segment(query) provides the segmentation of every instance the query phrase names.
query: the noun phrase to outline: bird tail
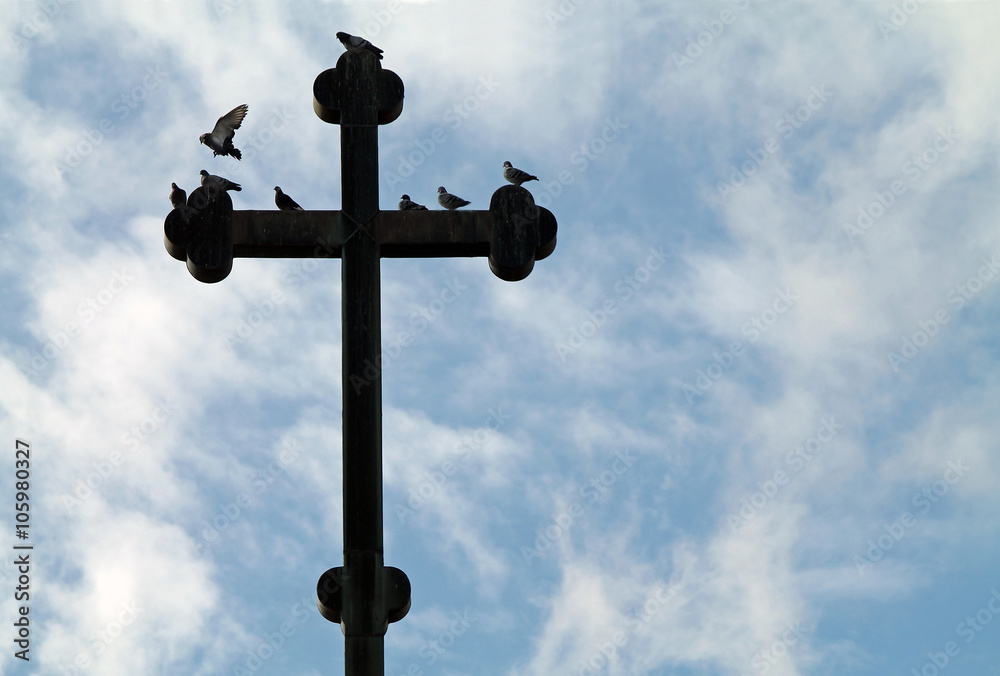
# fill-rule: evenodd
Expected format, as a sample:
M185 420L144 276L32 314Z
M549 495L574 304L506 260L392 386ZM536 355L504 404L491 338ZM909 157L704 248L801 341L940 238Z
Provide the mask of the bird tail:
M242 156L241 151L234 147L229 150L229 154L236 158L237 160L241 160Z

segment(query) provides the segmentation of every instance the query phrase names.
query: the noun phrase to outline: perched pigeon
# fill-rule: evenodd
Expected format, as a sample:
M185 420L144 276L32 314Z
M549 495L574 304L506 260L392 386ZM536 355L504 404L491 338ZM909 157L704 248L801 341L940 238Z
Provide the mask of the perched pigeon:
M537 177L519 169L513 167L510 161L505 161L503 164L503 175L505 179L516 186L520 186L525 182L533 180L538 180Z
M225 178L215 175L211 175L205 170L201 170L201 185L204 187L217 187L227 191L231 190L238 191L242 190L241 186Z
M383 51L373 45L367 40L361 37L351 35L345 32L337 32L336 36L340 42L344 45L347 50L356 53L365 53L366 51L375 54L381 61Z
M438 201L441 206L449 210L454 210L460 207L470 204L470 202L447 192L444 186L438 187Z
M403 194L398 205L399 210L427 210L427 207L413 202L407 194Z
M275 205L281 210L302 210L304 209L290 197L284 193L279 186L274 187L275 193Z
M225 115L219 118L212 132L203 134L199 137L199 141L213 150L213 156L224 155L230 155L240 160L242 156L240 151L233 144L233 137L236 129L240 128L242 122L247 113L248 107L246 103L238 106Z
M187 196L185 191L178 187L176 183L171 183L172 188L169 196L171 203L174 208L182 207L186 205Z

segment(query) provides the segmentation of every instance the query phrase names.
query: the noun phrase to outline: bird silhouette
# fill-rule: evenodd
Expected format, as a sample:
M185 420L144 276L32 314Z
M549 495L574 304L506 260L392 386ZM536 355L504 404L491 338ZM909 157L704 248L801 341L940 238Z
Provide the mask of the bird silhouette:
M448 210L454 210L469 204L470 202L447 192L444 186L440 186L438 189L438 201L441 206Z
M304 209L290 197L282 192L281 188L275 185L275 205L281 210L302 210Z
M240 160L242 156L240 151L233 144L233 137L236 129L239 129L248 109L247 104L241 104L219 119L211 133L204 133L199 137L199 141L213 150L213 156L228 155Z

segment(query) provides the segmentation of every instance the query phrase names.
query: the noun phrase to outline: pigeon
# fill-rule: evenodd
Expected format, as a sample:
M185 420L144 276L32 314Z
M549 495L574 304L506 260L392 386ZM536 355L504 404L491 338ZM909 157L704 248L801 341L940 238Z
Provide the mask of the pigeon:
M438 188L438 204L439 204L449 211L453 211L458 208L469 204L469 200L463 200L462 198L452 194L445 190L443 185Z
M345 47L348 51L356 53L362 53L369 52L375 54L379 60L383 59L382 55L383 51L373 45L367 40L361 37L351 35L345 32L337 32L336 37Z
M304 209L290 197L282 192L281 188L275 185L275 205L281 210L302 210Z
M398 206L399 210L427 210L426 206L418 204L410 200L409 195L403 194Z
M449 210L454 210L460 207L470 204L470 202L447 192L444 186L438 187L438 201L441 206Z
M525 182L533 180L538 180L537 177L519 169L513 167L510 161L505 161L503 164L503 175L505 179L516 186L520 186Z
M248 109L247 104L241 104L225 115L219 118L212 132L203 134L199 137L199 141L213 150L213 156L224 155L230 155L241 161L242 154L233 144L233 137L236 129L239 129Z
M187 196L185 191L177 186L177 184L172 182L172 188L169 196L171 203L174 208L182 207L186 205Z
M240 185L220 176L209 174L204 168L200 173L202 177L201 180L201 186L210 188L213 187L218 187L226 191L232 190L237 191L241 191L242 189Z

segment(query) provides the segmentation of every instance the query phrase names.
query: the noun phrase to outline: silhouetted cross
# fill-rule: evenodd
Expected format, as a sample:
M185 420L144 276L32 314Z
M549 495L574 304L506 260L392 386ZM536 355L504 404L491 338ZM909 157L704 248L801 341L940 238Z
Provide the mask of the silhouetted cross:
M340 623L345 637L345 673L351 676L384 675L384 635L390 622L401 620L410 607L410 583L403 572L383 564L381 411L380 258L385 257L449 257L488 256L492 272L505 281L519 281L529 274L535 261L550 255L556 244L556 219L547 209L536 207L529 191L509 184L494 192L488 211L379 211L377 125L392 123L402 112L404 86L398 75L383 69L375 55L345 52L334 69L323 71L314 82L314 110L323 121L341 125L342 210L338 211L234 211L227 192L204 186L193 191L185 206L174 209L165 220L165 244L170 255L186 263L191 275L205 283L219 282L230 273L234 257L339 257L342 261L342 332L344 565L324 572L317 586L319 611L329 620Z

